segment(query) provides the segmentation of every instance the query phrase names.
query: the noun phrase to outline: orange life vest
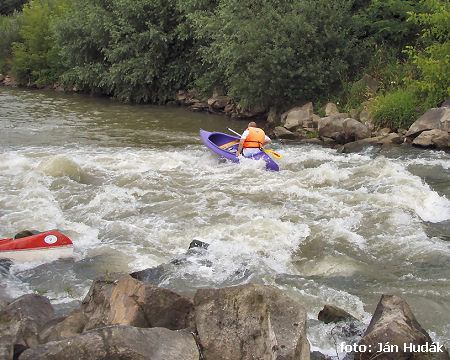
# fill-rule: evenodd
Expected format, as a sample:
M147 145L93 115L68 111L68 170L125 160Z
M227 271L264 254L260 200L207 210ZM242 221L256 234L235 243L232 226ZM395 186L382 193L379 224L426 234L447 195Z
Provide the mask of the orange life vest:
M265 134L263 130L259 128L251 127L247 129L249 133L244 142L243 145L244 148L261 148L263 145L265 141Z

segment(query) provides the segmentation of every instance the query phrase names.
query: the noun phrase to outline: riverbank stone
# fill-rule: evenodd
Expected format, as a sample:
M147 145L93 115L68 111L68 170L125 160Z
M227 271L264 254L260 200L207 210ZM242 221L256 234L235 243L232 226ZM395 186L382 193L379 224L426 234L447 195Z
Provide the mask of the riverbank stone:
M430 130L421 132L412 142L412 144L421 147L434 147L444 149L450 147L449 144L450 139L448 131L444 131L437 129L433 129L435 130Z
M38 336L44 324L51 320L54 315L54 310L48 298L35 294L26 294L14 300L4 307L0 314L0 359L11 359L26 348L35 346L39 344Z
M344 310L338 307L328 304L326 304L322 310L318 313L318 320L323 322L326 324L330 323L334 323L344 321L357 321L357 319L353 316Z
M77 336L58 341L53 341L27 350L21 354L19 360L82 360L105 359L148 360L166 360L170 359L199 360L199 353L196 343L192 335L186 331L174 331L163 328L155 328L147 329L121 325L113 325L89 331Z
M446 351L436 353L428 352L416 352L405 350L404 346L432 344L433 343L428 333L419 324L406 301L400 297L395 295L382 295L369 325L358 345L364 345L373 350L372 352L367 351L362 353L357 353L356 358L363 360L367 360L375 358L373 352L380 348L380 344L386 344L398 346L398 351L377 352L376 360L415 360L448 359L448 352L444 349Z
M430 109L426 112L413 123L408 130L405 136L409 137L413 137L424 131L432 130L436 129L448 132L450 131L450 107L441 107L439 108L434 108Z
M218 289L199 289L194 297L195 311L195 318L199 340L205 360L225 360L239 359L243 360L258 359L287 359L306 360L310 358L309 345L306 335L306 311L299 301L291 298L284 292L274 287L251 284Z

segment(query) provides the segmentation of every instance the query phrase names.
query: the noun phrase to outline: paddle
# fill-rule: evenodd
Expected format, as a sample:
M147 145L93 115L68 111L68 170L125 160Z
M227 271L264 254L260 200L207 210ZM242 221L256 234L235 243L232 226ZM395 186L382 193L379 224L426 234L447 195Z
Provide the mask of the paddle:
M280 159L282 158L282 155L270 149L267 149L261 148L262 151L269 155L273 155L275 158ZM235 134L240 137L241 135L232 129L231 128L227 128L229 131Z

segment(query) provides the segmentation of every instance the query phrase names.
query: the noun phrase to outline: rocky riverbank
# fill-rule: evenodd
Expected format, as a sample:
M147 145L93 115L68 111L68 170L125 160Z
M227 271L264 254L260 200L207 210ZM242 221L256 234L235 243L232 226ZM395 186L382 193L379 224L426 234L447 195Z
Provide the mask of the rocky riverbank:
M35 294L24 295L3 305L0 311L0 358L5 359L33 360L133 359L233 360L238 359L331 359L316 351L311 353L307 335L307 310L300 301L289 296L286 292L274 287L255 284L249 284L218 289L198 289L193 298L141 281L127 274L108 274L95 280L80 306L65 316L56 318L54 309L48 298ZM449 359L447 351L438 343L434 344L427 333L416 320L409 306L402 298L392 295L383 295L367 328L363 334L359 330L363 324L341 309L327 304L317 317L325 323L336 322L336 329L345 338L352 339L353 343L337 344L337 352L348 352L347 359L372 359L375 353L378 359Z

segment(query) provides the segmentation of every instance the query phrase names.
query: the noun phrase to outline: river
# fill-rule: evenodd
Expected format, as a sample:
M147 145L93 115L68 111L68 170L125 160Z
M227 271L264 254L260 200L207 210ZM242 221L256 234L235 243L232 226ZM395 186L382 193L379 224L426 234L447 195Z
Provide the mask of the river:
M279 173L265 171L262 163L250 160L238 165L220 161L200 143L199 129L225 131L228 126L241 132L246 123L212 115L192 113L180 108L124 105L108 99L35 91L0 88L0 238L9 237L24 229L62 229L74 240L75 258L47 263L14 264L9 273L1 274L1 291L12 297L32 291L47 295L57 307L68 308L84 297L93 279L100 274L119 271L130 272L162 264L184 254L191 240L197 239L211 244L207 252L188 256L191 260L172 267L159 284L187 294L202 286L221 286L251 282L275 285L302 299L310 316L309 338L313 347L335 355L330 326L313 320L325 302L339 306L368 323L381 294L390 293L401 295L408 301L422 326L436 339L450 346L450 155L440 151L428 151L399 147L388 150L370 148L359 154L340 154L335 150L314 145L279 143L275 146L282 156Z

